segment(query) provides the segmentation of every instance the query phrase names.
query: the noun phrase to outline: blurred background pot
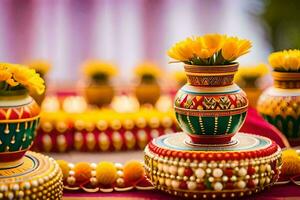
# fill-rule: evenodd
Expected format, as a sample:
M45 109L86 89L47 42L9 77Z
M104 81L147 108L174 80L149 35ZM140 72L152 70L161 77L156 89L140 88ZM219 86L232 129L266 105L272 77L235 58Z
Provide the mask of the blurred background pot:
M277 127L289 140L292 146L295 143L299 144L300 138L300 72L280 72L274 71L272 75L274 79L274 85L262 93L258 101L257 109L267 121Z
M140 104L141 105L146 104L150 104L155 105L156 103L160 97L161 91L161 89L155 78L150 76L149 76L146 75L141 78L140 84L136 86L135 91L136 98L137 98Z
M107 84L102 84L104 85L98 84L90 84L89 86L85 88L85 95L86 99L89 104L99 106L97 107L102 107L111 103L114 96L114 89L111 85Z

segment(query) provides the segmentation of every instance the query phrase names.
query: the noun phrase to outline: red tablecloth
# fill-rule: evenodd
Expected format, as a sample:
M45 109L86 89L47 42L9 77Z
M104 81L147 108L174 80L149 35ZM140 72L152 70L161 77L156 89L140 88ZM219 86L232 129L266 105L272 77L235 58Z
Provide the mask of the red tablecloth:
M173 196L163 193L159 191L131 191L127 192L123 192L101 193L64 193L64 198L62 199L69 200L85 200L89 199L93 200L100 199L110 199L115 200L122 199L120 200L128 199L132 199L155 200L174 200L178 199L182 200L182 198L177 198ZM276 185L269 189L264 191L248 197L244 197L243 199L266 200L280 200L287 199L291 200L295 199L300 200L300 186L295 185L291 184L286 185Z
M284 135L276 128L263 119L259 114L254 108L249 108L245 122L240 131L243 132L247 133L251 133L261 135L269 138L275 141L279 146L283 148L285 147L289 147L289 145L288 141Z

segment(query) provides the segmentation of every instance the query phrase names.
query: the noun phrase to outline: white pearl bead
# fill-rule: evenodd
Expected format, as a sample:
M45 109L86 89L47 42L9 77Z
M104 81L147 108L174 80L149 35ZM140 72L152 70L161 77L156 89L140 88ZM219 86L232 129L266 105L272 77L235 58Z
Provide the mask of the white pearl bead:
M206 171L207 174L209 174L213 171L209 168L207 168Z
M7 196L9 200L15 199L14 198L14 193L13 192L9 192Z
M97 165L96 163L91 163L90 165L92 169L96 169Z
M272 170L270 165L268 164L267 163L266 170L269 172Z
M223 182L227 182L228 181L228 177L227 176L223 176L222 178Z
M240 180L241 181L238 181L237 185L239 189L244 189L246 187L246 183L244 181Z
M222 183L218 182L217 181L214 185L214 190L219 191L220 191L224 188L223 187Z
M73 185L76 181L75 177L72 176L67 178L67 183L71 185Z
M159 162L157 166L159 171L162 171L163 167L163 164L160 163Z
M177 171L177 167L175 166L170 166L169 169L169 173L175 175L176 175Z
M164 172L168 172L169 170L169 166L166 164L163 165L163 170Z
M179 182L175 180L172 180L171 184L174 189L180 188L179 187Z
M199 178L203 178L205 176L205 172L202 168L198 168L195 172L196 177Z
M196 182L189 181L188 183L187 181L187 186L189 190L194 190L198 187L197 186Z
M237 177L236 176L232 176L231 179L231 181L235 182L237 179Z
M28 190L28 188L29 190L31 186L29 182L25 182L24 184L24 188Z
M184 172L185 168L183 167L179 167L178 170L178 174L179 176L183 176L184 174Z
M160 185L163 185L164 183L164 178L161 178L160 176L159 181Z
M165 181L165 185L168 187L172 186L171 185L171 179L166 179Z
M37 187L38 186L38 182L35 180L32 181L32 186L35 187Z
M258 179L254 179L253 182L256 186L257 185L259 181Z
M244 168L240 168L238 172L238 175L241 176L246 176L247 172L248 171Z
M213 170L213 176L217 178L221 177L223 175L223 171L219 168L217 168Z
M14 184L12 188L14 191L18 191L19 189L19 185L18 184Z

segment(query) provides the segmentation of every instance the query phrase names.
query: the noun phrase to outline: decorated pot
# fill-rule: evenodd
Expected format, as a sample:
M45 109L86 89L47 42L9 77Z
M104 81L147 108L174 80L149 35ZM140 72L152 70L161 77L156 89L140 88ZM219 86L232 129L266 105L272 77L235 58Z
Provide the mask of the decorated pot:
M89 104L99 106L97 107L102 107L110 104L114 96L114 88L109 83L105 84L98 84L92 83L87 87L85 89L85 95L86 99Z
M257 109L266 120L270 123L277 127L293 144L298 138L300 142L300 73L292 72L273 72L274 85L263 92L258 101Z
M150 104L155 105L157 101L160 97L161 91L159 84L155 81L157 80L146 81L142 80L140 84L135 88L135 94L140 104L141 105L146 104Z
M14 167L23 163L22 158L25 153L31 146L33 142L36 135L36 127L38 126L39 120L40 107L38 105L28 94L26 90L19 90L15 91L1 92L0 99L0 167L4 166L5 168L10 167Z
M181 88L177 93L175 99L175 113L178 122L183 131L189 135L193 143L229 143L236 132L238 132L244 121L247 113L248 101L246 95L240 87L233 83L234 74L235 74L238 68L238 64L231 64L233 65L213 66L205 66L185 65L185 70L187 77L188 83Z

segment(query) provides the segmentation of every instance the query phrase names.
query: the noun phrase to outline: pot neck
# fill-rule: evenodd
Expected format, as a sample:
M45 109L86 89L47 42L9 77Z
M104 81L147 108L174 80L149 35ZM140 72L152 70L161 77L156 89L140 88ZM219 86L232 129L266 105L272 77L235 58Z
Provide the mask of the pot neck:
M31 98L26 90L21 92L21 90L17 90L13 91L0 91L0 108L14 107L27 104L31 102L32 102L32 98Z
M187 80L189 84L193 86L206 87L219 87L231 85L233 84L234 76L237 71L238 67L238 64L231 64L233 65L213 66L201 66L189 65L185 65L185 72L187 76Z
M278 72L274 71L272 74L274 81L274 86L275 88L288 89L300 89L300 73L296 72Z

